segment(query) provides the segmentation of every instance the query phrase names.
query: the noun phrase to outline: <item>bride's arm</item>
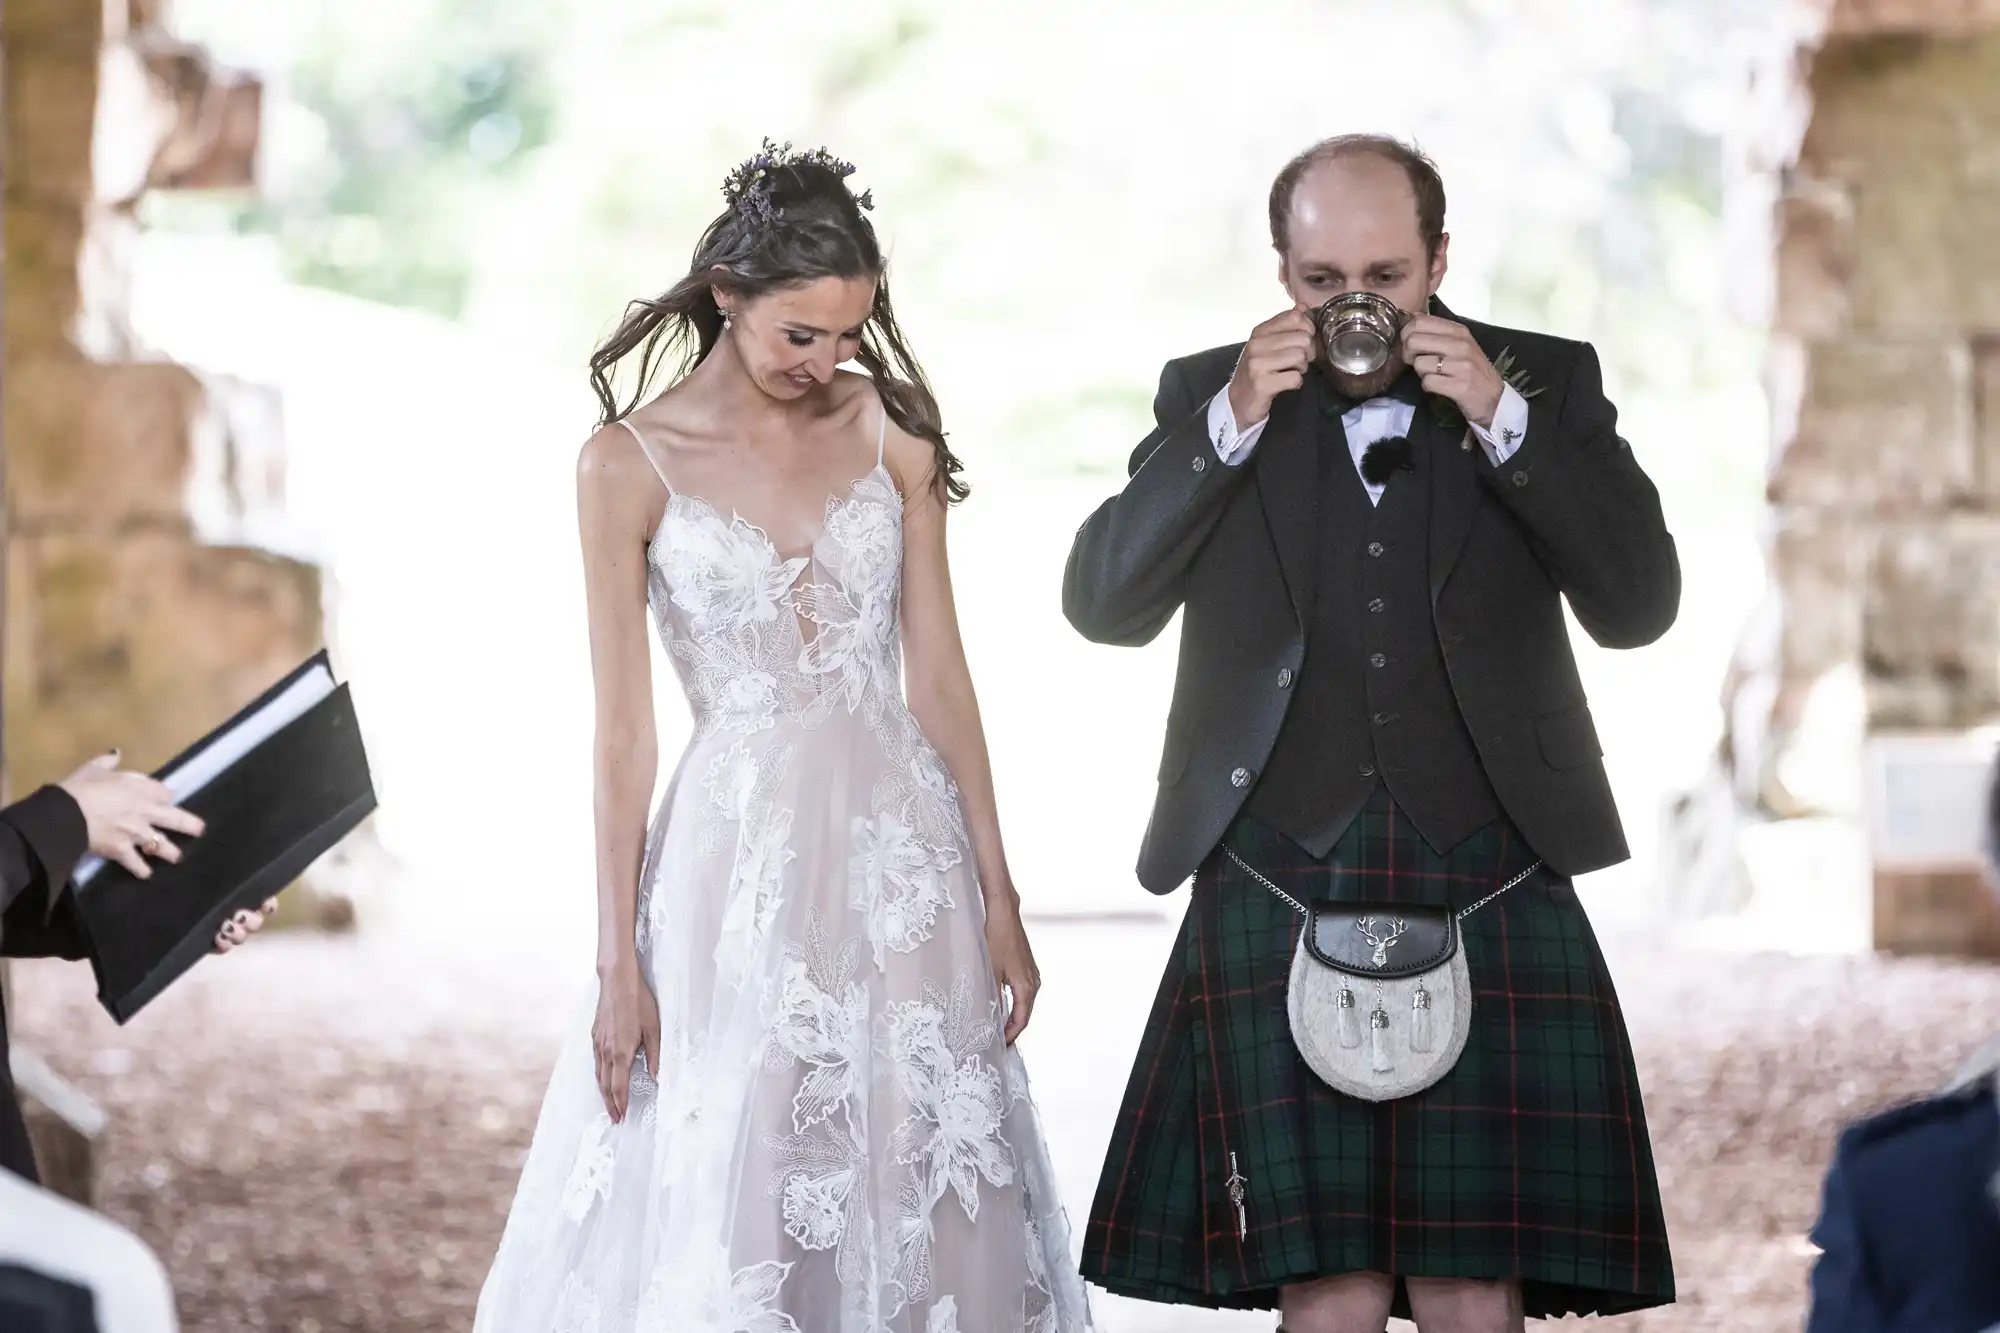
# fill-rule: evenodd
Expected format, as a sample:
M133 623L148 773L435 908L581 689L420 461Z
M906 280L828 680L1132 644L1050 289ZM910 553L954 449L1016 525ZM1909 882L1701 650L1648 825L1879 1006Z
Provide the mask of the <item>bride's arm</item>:
M989 755L956 615L946 551L946 504L932 483L935 456L929 442L906 435L891 425L886 448L890 467L905 498L903 586L901 618L906 694L910 711L944 762L958 788L986 910L988 943L998 983L1012 990L1013 1003L1005 1034L1010 1043L1026 1024L1041 982L1019 920L1019 900L1008 869L1000 830Z
M647 814L658 765L646 620L646 538L664 494L632 435L613 425L597 432L583 448L578 468L578 503L595 704L593 770L600 1002L595 1028L598 1076L612 1119L623 1119L633 1055L644 1044L651 1071L659 1070L657 1008L641 977L636 952L636 904Z

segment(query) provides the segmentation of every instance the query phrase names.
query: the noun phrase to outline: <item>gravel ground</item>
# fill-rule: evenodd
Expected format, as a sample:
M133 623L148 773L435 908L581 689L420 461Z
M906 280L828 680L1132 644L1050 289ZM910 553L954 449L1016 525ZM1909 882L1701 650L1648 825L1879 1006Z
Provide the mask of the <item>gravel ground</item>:
M188 1330L407 1333L467 1328L539 1103L556 1039L576 1013L575 975L532 952L459 947L456 954L357 940L274 938L200 968L127 1028L116 1028L95 1006L86 969L33 962L18 969L16 1032L112 1112L101 1203L166 1257ZM1811 1253L1803 1239L1832 1137L1851 1116L1930 1088L2000 1020L2000 969L1938 962L1674 953L1634 944L1611 949L1641 1069L1676 1254L1682 1302L1617 1325L1630 1330L1764 1333L1798 1326ZM1039 926L1036 943L1051 982L1025 1046L1072 1212L1079 1223L1170 927L1146 923ZM1269 1316L1220 1316L1102 1300L1100 1318L1118 1333L1270 1328Z

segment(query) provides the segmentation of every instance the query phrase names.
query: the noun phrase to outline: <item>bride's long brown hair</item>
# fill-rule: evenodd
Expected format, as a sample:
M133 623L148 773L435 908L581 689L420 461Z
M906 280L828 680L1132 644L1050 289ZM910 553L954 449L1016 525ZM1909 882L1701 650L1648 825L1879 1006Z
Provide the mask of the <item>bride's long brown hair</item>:
M715 285L752 300L775 289L805 285L823 277L875 279L873 307L862 329L856 360L871 375L889 417L907 434L930 441L936 455L932 481L950 504L964 499L970 489L959 475L963 466L948 445L936 399L894 316L885 264L874 229L838 169L825 158L783 161L767 166L755 208L733 203L705 229L686 276L659 297L631 301L620 325L591 355L589 380L601 406L599 426L622 419L636 407L666 357L674 358L673 382L691 372L715 347L724 326L711 289ZM618 365L637 350L640 357L636 385L621 405L612 383Z

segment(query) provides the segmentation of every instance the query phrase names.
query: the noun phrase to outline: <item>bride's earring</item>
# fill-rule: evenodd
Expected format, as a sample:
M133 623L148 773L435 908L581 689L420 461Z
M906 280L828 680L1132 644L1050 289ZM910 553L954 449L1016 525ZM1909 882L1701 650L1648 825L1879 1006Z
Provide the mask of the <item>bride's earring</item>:
M733 324L733 313L726 309L721 312L722 316L722 323L725 330L731 328Z

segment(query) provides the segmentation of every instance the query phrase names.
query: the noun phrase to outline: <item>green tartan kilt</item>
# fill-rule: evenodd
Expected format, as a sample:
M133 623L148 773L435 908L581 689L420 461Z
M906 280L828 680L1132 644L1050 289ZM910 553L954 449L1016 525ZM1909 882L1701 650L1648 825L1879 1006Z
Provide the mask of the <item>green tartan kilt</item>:
M1350 1272L1520 1281L1529 1317L1622 1313L1674 1300L1670 1254L1638 1083L1616 994L1586 916L1568 881L1541 870L1461 923L1474 1000L1469 1041L1454 1069L1428 1090L1404 1099L1371 1104L1332 1091L1302 1063L1292 1043L1284 995L1302 917L1218 852L1202 865L1125 1093L1084 1238L1083 1273L1109 1291L1150 1300L1224 1308L1276 1308L1280 1286ZM1471 905L1534 860L1517 833L1500 821L1441 855L1431 850L1380 789L1324 862L1246 816L1233 825L1224 843L1297 898ZM1245 1190L1241 1215L1227 1192L1233 1164Z

